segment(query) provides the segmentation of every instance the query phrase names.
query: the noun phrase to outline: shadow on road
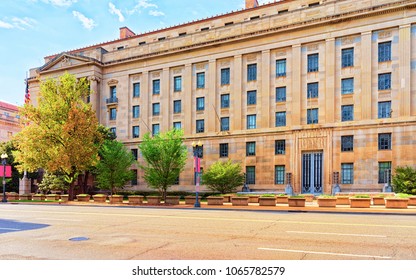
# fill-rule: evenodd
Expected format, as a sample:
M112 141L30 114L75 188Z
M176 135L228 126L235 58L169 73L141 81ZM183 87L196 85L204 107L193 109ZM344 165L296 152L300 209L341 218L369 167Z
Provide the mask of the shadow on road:
M22 231L30 230L34 230L44 228L49 226L50 225L44 224L32 223L20 222L13 220L0 219L0 234Z

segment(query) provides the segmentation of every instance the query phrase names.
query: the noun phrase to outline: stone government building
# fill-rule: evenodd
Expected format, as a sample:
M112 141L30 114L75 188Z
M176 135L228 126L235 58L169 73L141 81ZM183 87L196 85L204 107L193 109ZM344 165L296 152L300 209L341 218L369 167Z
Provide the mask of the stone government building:
M404 165L416 166L416 85L415 81L416 71L416 0L289 0L260 5L254 0L247 0L245 9L142 34L136 34L126 27L120 28L120 39L46 57L44 66L30 70L30 91L34 97L39 90L39 81L49 77L56 77L67 71L79 77L88 77L93 93L89 99L101 123L112 129L117 136L141 160L138 145L146 132L157 133L176 127L184 130L189 157L185 170L173 190L194 190L194 175L191 143L200 141L203 146L202 168L208 168L214 161L231 159L242 163L250 189L284 191L287 174L291 173L291 183L296 193L331 193L334 172L339 172L341 191L367 190L380 192L385 182L385 171ZM137 180L132 181L133 189L146 189L141 170L137 170Z

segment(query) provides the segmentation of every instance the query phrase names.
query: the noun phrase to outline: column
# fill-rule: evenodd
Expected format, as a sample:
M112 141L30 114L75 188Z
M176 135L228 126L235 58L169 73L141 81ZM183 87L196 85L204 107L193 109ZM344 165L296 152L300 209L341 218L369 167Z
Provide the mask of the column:
M184 73L183 78L183 97L182 101L183 109L183 114L188 117L184 118L183 130L184 128L184 134L188 136L193 134L194 129L193 131L192 129L194 120L194 111L192 107L192 99L193 101L192 94L192 64L186 64Z
M234 71L232 71L233 75L233 82L232 80L233 86L232 93L230 94L231 104L230 102L231 108L231 115L232 117L231 124L234 128L233 130L237 131L245 128L243 121L247 116L242 116L242 106L243 108L242 99L242 55L235 55L234 58Z
M216 132L217 130L219 131L220 124L219 115L219 108L217 108L217 97L216 74L216 60L214 59L209 61L208 76L208 83L207 87L208 91L205 98L206 99L205 110L206 111L205 116L205 121L207 124L206 131L210 133Z
M90 102L92 106L92 107L96 112L97 121L101 123L100 116L100 109L101 111L100 104L100 93L98 84L100 81L100 79L94 76L90 76L88 79L90 83L90 89L92 93L91 95L90 93Z
M149 88L149 73L148 71L144 71L141 76L140 83L141 83L140 104L140 117L141 121L140 126L140 134L141 136L148 132L152 133L151 132L151 120L149 117L149 112L151 112L151 107L152 105L150 101L149 103L149 95L151 94Z
M260 88L258 91L259 104L261 105L261 110L259 110L259 114L260 128L266 128L275 127L274 122L271 122L271 119L274 119L274 112L271 112L270 81L271 72L270 61L270 49L262 51L261 75Z
M291 98L287 100L291 100L291 102L287 101L287 107L290 111L293 126L301 125L302 115L302 71L301 64L302 60L301 55L301 44L292 45L292 90L290 94Z
M409 62L411 61L411 24L400 26L399 31L399 48L398 52L399 58L399 98L397 99L399 103L398 106L399 111L396 115L402 117L411 115L411 90L410 86L411 82L411 66Z
M335 107L335 65L335 38L331 38L326 40L325 53L325 80L326 82L325 87L325 91L324 100L326 109L325 110L325 117L326 123L333 123L335 118L335 113L340 109ZM320 104L322 99L320 98Z
M372 54L372 32L366 32L361 34L361 70L362 68L361 75L362 75L361 80L361 107L362 105L361 112L362 113L361 120L368 120L372 118L372 58L371 60Z
M170 82L170 69L168 68L164 68L162 72L161 81L160 109L161 111L160 113L161 117L160 128L161 131L165 132L172 128L173 126L174 125L170 122L172 121L171 99L170 86L169 88Z

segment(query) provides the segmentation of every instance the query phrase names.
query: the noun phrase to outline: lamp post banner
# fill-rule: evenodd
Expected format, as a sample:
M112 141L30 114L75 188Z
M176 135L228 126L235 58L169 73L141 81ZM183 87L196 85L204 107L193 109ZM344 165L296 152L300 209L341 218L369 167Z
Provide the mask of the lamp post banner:
M5 177L10 178L12 177L12 169L10 165L6 165L5 168ZM0 177L3 177L4 175L4 168L0 168Z

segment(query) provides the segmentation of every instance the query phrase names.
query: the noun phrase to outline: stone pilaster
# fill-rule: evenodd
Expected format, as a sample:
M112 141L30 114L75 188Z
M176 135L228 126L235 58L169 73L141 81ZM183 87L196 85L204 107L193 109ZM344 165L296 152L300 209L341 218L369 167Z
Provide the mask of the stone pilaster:
M411 116L411 87L410 89L411 81L411 66L409 62L411 59L411 24L400 26L399 31L399 48L398 52L399 58L399 96L398 100L399 104L399 117Z
M243 121L246 119L246 116L242 116L242 78L242 56L237 54L234 58L234 71L231 72L234 74L234 83L232 93L230 94L231 104L231 110L232 119L234 122L234 130L238 131L244 129L245 129Z
M361 54L362 52L361 67L362 71L361 72L362 77L361 78L361 106L362 104L361 113L362 113L361 120L370 120L372 117L372 59L372 55L370 55L372 52L372 32L365 32L361 34Z
M204 115L209 117L205 118L207 125L206 132L212 133L220 130L220 121L218 118L219 111L216 107L217 102L216 100L217 96L216 81L216 60L209 60L208 75L208 86L207 84L208 93L205 99L206 104L205 105L205 112L207 113Z
M192 64L186 64L185 67L183 83L183 100L182 104L183 108L183 112L187 117L184 118L184 125L183 123L184 134L188 136L192 134L192 130L194 119L194 115L193 113L194 111L192 107L192 103L193 98L192 91Z
M325 101L325 106L326 108L325 113L325 117L326 123L333 123L335 118L336 105L335 100L335 38L331 38L326 40L325 53L325 72L326 82L325 97L324 95Z
M270 75L271 71L270 62L270 50L266 50L262 52L261 66L261 87L258 91L259 104L261 105L261 110L259 110L260 128L265 128L274 127L274 123L271 120L275 114L271 112L270 91Z
M296 126L297 125L301 125L302 113L302 75L298 75L302 73L301 64L301 44L292 45L292 86L291 97L292 102L287 102L291 109L292 125Z

